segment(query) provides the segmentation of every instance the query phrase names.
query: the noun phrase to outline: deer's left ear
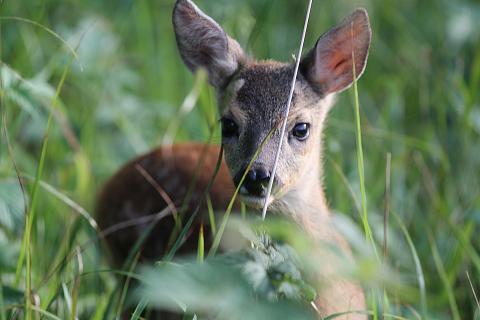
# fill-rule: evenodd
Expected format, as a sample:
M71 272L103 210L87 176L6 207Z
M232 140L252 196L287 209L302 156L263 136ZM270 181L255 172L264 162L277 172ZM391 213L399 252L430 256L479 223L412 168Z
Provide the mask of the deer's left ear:
M319 38L315 46L301 61L301 71L308 81L323 94L339 92L349 87L353 82L353 61L355 61L355 69L356 77L359 78L362 74L366 65L371 38L371 32L368 15L366 9L357 9L339 25L333 28Z

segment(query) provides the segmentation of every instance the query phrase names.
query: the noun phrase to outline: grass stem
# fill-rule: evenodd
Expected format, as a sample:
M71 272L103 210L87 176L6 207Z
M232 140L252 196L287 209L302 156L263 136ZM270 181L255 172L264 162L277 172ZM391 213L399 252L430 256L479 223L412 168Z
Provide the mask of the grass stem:
M358 171L361 195L361 204L362 212L361 216L364 230L366 238L370 243L378 262L380 261L376 246L371 229L369 224L368 217L367 201L365 185L364 170L364 158L362 142L362 135L360 113L360 107L356 73L355 62L355 55L353 51L352 52L353 86L355 116L356 134L357 158L357 167Z

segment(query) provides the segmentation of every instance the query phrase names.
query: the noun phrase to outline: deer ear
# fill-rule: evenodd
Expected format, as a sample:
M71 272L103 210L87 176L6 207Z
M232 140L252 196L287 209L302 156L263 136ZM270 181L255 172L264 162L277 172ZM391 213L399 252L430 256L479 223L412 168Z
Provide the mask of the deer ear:
M194 72L199 68L203 68L208 72L209 78L209 82L218 89L222 87L235 72L244 59L244 53L239 44L228 36L218 23L204 13L190 0L177 0L173 12L173 24L177 43L182 59L191 71Z
M323 94L339 92L349 87L353 82L353 59L355 62L355 69L356 77L359 78L362 74L366 65L371 38L371 32L368 15L366 9L357 9L340 24L330 30L320 37L315 46L301 61L301 72L311 84Z

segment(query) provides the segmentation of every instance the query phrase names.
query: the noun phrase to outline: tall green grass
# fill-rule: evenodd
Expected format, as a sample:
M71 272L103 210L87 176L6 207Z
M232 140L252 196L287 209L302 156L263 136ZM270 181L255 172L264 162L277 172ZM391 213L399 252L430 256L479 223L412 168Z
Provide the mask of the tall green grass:
M162 1L25 0L0 2L0 95L2 126L0 147L0 319L31 317L58 318L111 319L130 303L118 286L115 271L108 265L90 218L96 193L101 184L125 161L162 142L172 119L177 118L181 104L194 86L194 79L181 62L175 44L170 15L174 0ZM364 229L371 242L382 243L384 231L382 223L385 182L385 154L392 154L390 211L393 217L387 227L388 236L386 264L401 279L394 285L386 284L385 312L400 318L445 319L478 317L478 307L474 294L480 287L480 245L477 234L480 230L480 51L478 22L480 11L477 1L411 1L344 0L332 2L315 1L305 47L312 46L320 34L358 6L366 7L370 15L373 32L372 46L367 69L354 90L354 112L347 93L340 96L330 116L325 134L325 160L324 181L331 208L352 220L357 229ZM288 61L296 48L303 21L304 3L285 0L212 1L198 0L198 4L214 17L252 53L259 57ZM176 130L175 141L220 141L219 129L211 130L216 108L213 92L202 85L195 108L183 117ZM366 263L360 266L360 279L369 287L382 287L385 281L377 268ZM250 301L243 290L237 303ZM258 312L270 312L270 305L266 302ZM24 193L17 177L17 172L25 186ZM83 273L79 266L79 256L83 264ZM147 306L140 302L138 311Z

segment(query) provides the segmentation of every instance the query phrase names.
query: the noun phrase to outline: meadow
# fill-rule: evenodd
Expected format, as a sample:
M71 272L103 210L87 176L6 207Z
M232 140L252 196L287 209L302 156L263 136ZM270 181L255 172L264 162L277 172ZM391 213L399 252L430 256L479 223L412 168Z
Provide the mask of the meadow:
M116 319L128 303L115 277L121 272L110 267L95 224L94 205L98 189L124 162L165 142L209 141L211 127L218 121L215 94L200 75L192 76L179 58L171 22L173 0L129 0L107 1L81 0L2 0L0 8L0 319ZM480 165L480 2L473 0L356 0L316 1L313 8L304 48L311 48L320 35L360 5L369 11L373 35L367 71L358 82L361 128L363 143L365 199L362 195L357 159L355 103L353 88L341 94L329 117L325 137L324 181L329 205L363 232L362 212L365 208L377 247L390 271L396 275L393 285L377 274L378 266L365 267L359 279L370 287L369 306L397 319L480 319ZM275 0L196 0L199 6L217 20L248 52L259 58L292 61L299 43L307 1ZM210 264L188 264L183 271L202 274L205 284L214 276L225 276L225 292L232 292L228 319L234 319L233 312L255 303L242 279L230 278L223 264L215 260ZM293 312L299 306L265 301L246 318L271 319ZM190 296L192 304L216 304L214 297ZM169 277L150 271L144 275L160 286ZM211 142L220 144L220 132L217 125ZM193 105L184 102L189 95L197 97ZM139 309L145 300L130 302ZM270 227L282 234L282 224ZM384 246L385 224L388 236ZM145 292L155 297L159 292ZM373 318L383 317L374 311Z

